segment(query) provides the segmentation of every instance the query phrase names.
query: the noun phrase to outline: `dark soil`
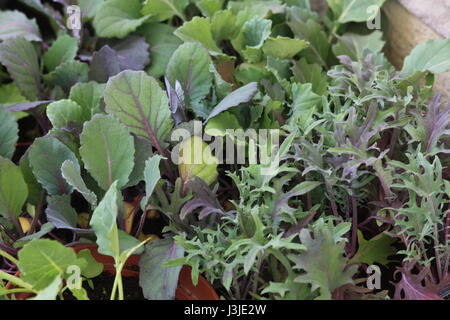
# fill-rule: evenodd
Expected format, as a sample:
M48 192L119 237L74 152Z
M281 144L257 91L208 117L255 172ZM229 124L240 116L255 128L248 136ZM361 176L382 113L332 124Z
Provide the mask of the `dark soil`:
M90 287L87 281L83 281L83 286L86 290L90 300L109 300L110 298L115 276L104 273L97 277L92 280L94 290ZM139 277L122 277L123 284L124 290L124 300L145 300L143 295L142 290L139 285ZM68 289L64 294L64 299L67 300L75 300L75 299Z

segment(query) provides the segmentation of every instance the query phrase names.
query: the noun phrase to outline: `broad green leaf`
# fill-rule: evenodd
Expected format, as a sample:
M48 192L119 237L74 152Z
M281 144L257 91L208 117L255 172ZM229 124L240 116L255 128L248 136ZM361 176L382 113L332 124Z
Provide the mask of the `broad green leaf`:
M175 16L177 16L183 20L187 20L184 14L184 10L187 6L189 4L189 0L146 0L143 5L142 14L151 16L150 20L159 22L167 20Z
M152 146L148 141L134 136L135 150L134 168L130 176L129 182L125 187L134 186L140 183L139 182L144 180L144 176L145 162L153 155Z
M153 23L151 24L146 24L139 28L138 33L144 36L150 45L150 65L146 70L152 77L158 78L164 75L171 57L175 51L183 42L173 34L176 29L170 25L161 23Z
M75 163L79 163L74 153L64 144L57 139L52 137L44 137L36 139L30 149L29 158L33 173L38 181L47 191L51 195L55 195L70 194L73 189L65 180L62 175L61 170L62 163L66 160L70 160Z
M27 99L21 94L19 89L17 85L13 82L12 83L6 84L0 86L0 108L6 107L7 105L11 105L23 102L27 102ZM18 120L20 119L28 116L28 114L24 112L13 112L13 114Z
M396 249L391 245L395 243L395 239L393 239L384 233L382 233L368 240L365 239L361 231L358 230L358 241L359 247L357 252L348 263L365 263L369 265L376 263L386 265L390 262L389 256L396 254Z
M28 195L28 188L24 180L21 170L14 163L7 159L0 157L0 215L6 218L16 217L21 214L23 205L24 205Z
M48 205L45 211L48 221L53 224L56 228L61 229L77 229L77 213L71 205L71 199L70 195L63 195L61 196L55 195L47 197L47 201Z
M67 92L69 92L72 86L80 82L88 82L88 74L89 68L88 64L77 61L69 61L61 64L57 67L50 73L44 76L44 80L50 84L54 86L58 86Z
M181 266L173 267L163 267L164 263L174 259L180 258L184 256L184 250L182 246L176 244L173 239L169 238L149 242L145 247L145 251L142 255L139 262L140 272L139 283L143 290L144 298L151 300L170 300L175 298L175 292L177 288L179 274L181 270Z
M22 172L23 177L28 187L29 192L28 195L28 199L27 199L29 203L36 206L40 202L41 194L43 190L42 186L39 183L33 173L29 160L29 153L30 149L29 148L21 158L19 162L19 166Z
M82 109L82 120L87 121L91 119L93 115L100 112L100 106L104 90L106 85L91 81L86 83L78 83L71 88L70 93L69 100L75 101Z
M0 157L8 158L11 159L14 153L18 139L18 125L16 119L13 114L7 111L0 107Z
M92 19L97 13L101 6L105 1L106 0L78 0L78 4L81 10L82 16L83 18Z
M236 31L236 26L237 18L235 14L230 10L221 10L223 11L216 12L211 19L211 30L214 40L219 43L221 41L226 40L230 40L235 37Z
M21 278L25 281L33 285L34 288L38 290L42 290L52 283L55 277L58 276L65 278L66 271L68 267L73 265L77 266L81 266L81 262L77 258L76 254L73 249L66 247L57 241L46 239L36 239L25 245L18 253L19 262L18 266L21 273Z
M367 35L362 35L350 33L347 33L341 36L338 36L338 41L333 47L333 51L336 56L346 55L350 57L354 61L360 61L364 58L363 54L364 50L368 50L373 53L377 53L381 52L386 42L383 39L383 33L380 31L375 31Z
M318 15L308 10L293 7L287 9L287 22L294 35L298 38L309 42L309 47L302 51L301 55L307 59L309 63L317 63L323 67L327 67L327 62L330 49L330 44L318 20L319 20Z
M148 75L142 71L124 71L109 79L104 93L104 97L106 105L106 111L116 117L129 128L130 132L141 138L145 139L151 143L159 152L163 151L161 147L170 134L173 124L169 108L167 95L161 88L156 79Z
M259 18L260 17L253 17L252 19L245 23L243 29L243 33L244 47L242 51L244 56L248 61L253 63L258 62L262 59L262 48L264 43L269 37L271 32L272 22L271 20Z
M257 83L253 82L246 85L234 91L225 97L210 113L208 117L205 121L206 123L210 119L231 108L240 105L240 104L249 102L254 97L258 90Z
M202 44L213 54L221 54L221 49L217 45L213 37L211 29L210 18L196 17L190 21L185 23L174 32L174 34L184 41L187 42L198 42Z
M86 168L91 175L104 190L108 190L115 180L118 187L123 187L128 181L134 165L134 157L135 149L133 139L126 127L121 123L112 115L102 115L98 114L93 117L91 121L85 123L82 134L80 136L80 145L81 143L80 153Z
M62 286L62 280L61 275L58 274L50 284L45 288L41 290L33 297L27 300L49 301L56 300L58 294Z
M308 47L308 43L304 40L294 39L291 38L278 36L279 37L273 38L271 37L267 39L263 46L263 50L266 55L281 59L290 59L300 52L304 49Z
M335 20L342 24L350 22L365 22L370 20L374 18L378 11L382 6L386 0L327 0L328 4L332 11L334 15Z
M196 176L200 178L209 185L215 182L218 176L217 166L219 161L212 153L208 144L203 141L199 136L193 136L181 143L179 151L179 165L178 165L180 177L186 182L195 179Z
M238 129L242 128L237 118L234 114L226 111L208 120L208 122L205 128L205 133L211 136L226 136L226 129Z
M160 162L162 158L160 155L154 155L145 162L144 176L145 180L146 188L146 195L142 202L143 211L145 207L149 200L157 183L161 178L159 166Z
M91 252L89 249L84 249L78 253L78 257L79 259L83 259L87 262L86 263L85 267L81 270L82 275L88 278L94 278L98 276L103 273L104 268L103 264L96 261Z
M54 128L63 128L67 126L71 122L82 122L82 109L76 102L67 99L63 99L52 103L47 106L47 116L51 122Z
M147 20L149 16L141 16L141 2L138 0L130 0L126 1L120 0L108 0L101 5L101 6L98 10L93 21L94 28L98 36L108 38L123 38L135 30Z
M90 221L90 225L93 229L97 238L96 242L98 246L98 252L102 254L111 256L114 258L118 257L120 253L118 229L116 223L119 209L118 204L122 199L117 186L117 180L110 187L102 200L94 211Z
M417 71L425 72L428 71L432 73L442 73L450 69L450 39L446 39L444 40L430 40L415 47L410 54L405 60L402 72L405 76L411 76Z
M26 15L21 12L17 11L0 11L0 40L5 40L13 38L18 38L22 37L28 41L42 41L39 29L35 19L28 19Z
M311 83L312 87L312 91L316 94L321 96L326 94L328 87L328 77L323 71L321 66L315 63L309 64L304 57L294 63L292 70L295 77L297 81L304 84Z
M14 38L3 41L0 45L0 61L7 69L12 78L24 96L31 101L38 100L41 92L41 87L40 68L37 54L34 46L23 38Z
M225 2L225 0L195 0L195 3L205 17L212 17L215 13L222 9Z
M178 48L174 53L171 58L167 68L167 76L172 86L175 87L175 83L178 79L182 87L186 98L189 102L198 102L207 96L212 86L213 75L209 70L211 59L207 50L200 43L185 43Z
M81 194L94 208L97 204L97 197L95 193L88 189L81 175L79 165L70 160L66 160L62 165L61 169L62 175L69 185L70 185Z
M53 71L56 67L65 62L72 61L76 56L78 49L78 42L76 38L71 37L67 35L59 36L43 56L44 64L49 72Z

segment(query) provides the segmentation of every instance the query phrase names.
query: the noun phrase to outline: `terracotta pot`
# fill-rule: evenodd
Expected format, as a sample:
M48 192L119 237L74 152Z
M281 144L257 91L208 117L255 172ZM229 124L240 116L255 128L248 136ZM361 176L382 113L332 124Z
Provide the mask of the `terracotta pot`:
M198 285L194 286L191 279L191 268L188 266L184 266L181 270L177 287L175 300L219 300L219 297L213 288L206 279L201 276L199 278ZM71 247L78 253L85 249L89 250L96 261L102 263L104 266L104 272L111 274L115 274L114 261L112 257L100 254L97 250L98 246L94 244L81 244ZM125 277L138 277L139 275L138 267L140 256L138 255L132 255L126 262L121 274ZM19 300L24 300L31 297L33 294L25 293L18 293L14 296ZM11 283L7 283L6 288L11 289L14 287ZM20 275L19 271L16 276Z

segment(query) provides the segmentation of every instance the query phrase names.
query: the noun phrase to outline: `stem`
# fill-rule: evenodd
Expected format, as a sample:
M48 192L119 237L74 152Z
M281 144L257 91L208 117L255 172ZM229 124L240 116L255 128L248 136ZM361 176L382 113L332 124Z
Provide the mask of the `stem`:
M439 282L442 278L442 274L441 257L439 253L438 247L439 245L439 232L437 223L434 223L434 234L435 232L434 247L435 250L437 271ZM434 216L437 222L439 218L437 214L433 199L430 195L427 198L431 205L433 217Z
M45 191L41 191L39 202L36 208L36 210L33 218L32 223L29 230L28 229L27 235L33 234L35 230L40 217L42 213L42 208L45 197Z
M389 148L390 148L388 154L389 159L391 159L392 160L394 155L395 149L399 134L400 134L400 130L398 128L394 128L391 138Z
M9 274L3 271L0 271L0 279L6 280L13 284L28 290L34 293L36 292L30 284L26 282L15 276Z
M110 300L115 300L116 292L118 290L119 300L124 300L123 282L122 279L122 270L124 266L125 261L124 263L121 263L116 269L116 273L111 294ZM118 260L117 258L116 261Z
M357 241L357 233L358 221L357 202L355 197L351 195L352 209L352 227L351 246L351 255L355 254Z
M0 256L3 256L4 257L16 265L18 265L19 261L12 256L6 252L0 249Z
M336 203L334 196L332 192L332 188L327 179L324 179L326 188L329 198L333 214L335 215L333 216L339 217L339 215Z

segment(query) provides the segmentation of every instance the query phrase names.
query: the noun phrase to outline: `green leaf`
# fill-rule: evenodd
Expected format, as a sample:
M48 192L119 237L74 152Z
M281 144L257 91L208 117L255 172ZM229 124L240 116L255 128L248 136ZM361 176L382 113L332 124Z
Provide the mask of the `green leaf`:
M21 94L19 89L16 84L13 82L12 83L6 84L0 86L0 108L5 107L7 106L5 105L10 105L19 103L23 102L27 102L27 99ZM17 119L18 120L22 118L26 117L29 115L25 112L13 112L13 114Z
M230 40L235 37L236 31L236 26L237 18L231 10L221 10L223 11L216 12L211 19L211 30L213 37L217 43L219 43L224 40Z
M305 130L309 124L312 119L312 116L316 109L317 104L323 99L312 91L312 86L310 83L306 84L299 84L295 83L292 87L293 100L292 107L292 114L289 120L289 124L298 124L301 129Z
M180 176L185 183L190 180L194 180L196 176L200 178L209 185L215 182L218 176L217 168L219 161L212 153L208 144L203 141L199 136L193 136L181 143L179 151L179 170Z
M67 126L71 122L82 122L82 109L76 102L67 99L63 99L52 103L47 106L47 116L51 122L54 128L63 128Z
M105 87L104 83L103 85L93 81L85 83L78 83L71 88L70 93L69 99L76 102L82 109L82 120L87 121L91 119L93 115L100 112L100 105Z
M212 17L215 13L222 9L225 1L223 0L195 0L195 3L205 17Z
M178 80L182 86L186 98L190 103L199 101L207 96L212 86L213 76L209 69L211 59L207 50L200 43L185 43L176 50L171 58L167 68L167 76L172 86L175 87L175 82Z
M45 211L48 221L55 227L59 229L76 229L77 221L77 213L71 205L71 199L70 195L64 195L60 196L56 195L47 197L47 201L48 205Z
M28 19L26 15L21 12L17 11L0 11L0 40L4 40L18 38L22 37L28 41L40 41L42 40L39 29L35 19Z
M377 53L381 52L386 42L383 39L383 33L380 31L375 31L367 35L362 35L351 33L347 33L341 36L338 36L338 41L333 47L333 51L336 56L346 55L350 57L354 61L360 61L364 58L363 53L366 49L373 53Z
M116 223L116 221L119 209L118 204L121 200L122 197L119 193L117 185L117 180L111 186L100 203L94 211L90 221L90 225L93 229L97 238L96 242L98 245L98 252L102 254L111 256L116 259L120 253L118 229Z
M159 166L160 162L162 158L160 155L154 155L145 162L144 176L145 180L146 187L145 192L146 190L146 195L142 202L142 206L144 211L145 207L149 200L157 183L161 178Z
M41 192L43 191L42 187L36 179L32 171L31 166L29 162L29 148L25 153L20 159L19 166L22 172L23 177L28 187L29 191L28 198L28 202L36 206L40 201L41 196Z
M164 267L163 264L171 260L183 257L184 255L184 250L182 246L176 244L173 239L169 238L149 242L145 247L145 251L141 256L139 264L140 272L139 283L143 290L144 298L151 300L170 300L175 298L175 292L177 288L179 275L182 266L174 267Z
M0 44L0 61L6 68L23 95L31 101L39 100L40 92L41 94L40 73L40 68L37 54L34 46L23 38L14 38L6 40Z
M259 17L254 17L243 25L243 35L244 45L243 54L246 59L250 62L259 62L262 58L262 48L265 41L269 38L271 31L272 21L267 19L263 19Z
M150 45L150 49L151 65L146 70L147 73L156 78L163 76L166 72L167 66L171 57L175 51L183 42L173 34L176 29L170 25L159 23L153 23L151 24L146 24L139 28L138 33L144 36Z
M70 61L63 63L57 67L50 73L44 76L44 80L50 84L54 86L58 86L67 92L69 92L72 86L80 82L88 82L88 76L89 68L88 64L77 61Z
M328 84L328 77L323 71L321 66L315 63L309 65L305 58L303 58L294 63L292 70L295 77L297 81L304 84L311 83L312 87L312 91L316 94L320 96L327 94Z
M78 49L78 42L76 38L71 37L67 35L59 36L43 56L44 65L45 65L48 71L52 71L58 66L65 62L72 61L76 56Z
M222 113L208 120L207 124L205 128L205 133L211 136L226 136L226 129L233 129L233 130L242 128L236 116L230 112L225 112Z
M132 172L130 175L129 183L126 186L126 187L138 185L140 181L144 180L144 176L145 162L153 155L152 146L148 141L134 136L134 142L136 151L135 152L134 167Z
M187 20L183 12L189 3L189 0L146 0L143 5L142 14L151 16L151 20L159 22L164 21L170 19L176 15L183 20Z
M80 136L80 145L81 143L80 153L86 168L91 175L104 190L108 190L115 180L119 188L124 186L128 181L134 165L134 155L135 151L134 142L132 137L125 126L121 123L112 115L102 115L98 114L93 117L91 121L85 123L82 134Z
M287 9L287 22L292 31L297 38L308 41L310 46L303 51L302 51L301 55L307 59L309 63L318 63L321 67L326 67L330 49L330 44L318 20L319 19L316 13L312 13L311 11L294 7Z
M81 250L78 254L78 259L83 259L87 262L85 266L82 270L82 275L88 278L94 278L98 276L103 273L104 268L103 264L96 261L91 252L89 249L83 249L85 250Z
M351 22L365 22L370 20L374 18L374 12L371 7L378 9L380 9L385 1L386 0L327 0L330 8L334 14L335 19L341 24ZM378 10L375 12L378 13Z
M24 180L21 170L14 163L7 159L0 157L0 214L6 218L16 217L20 215L22 211L22 208L28 196L28 188Z
M34 288L38 290L42 290L52 283L55 277L58 276L64 278L66 271L69 266L76 265L80 266L81 262L78 259L73 249L65 247L60 243L56 241L47 239L36 239L26 244L18 253L19 263L18 267L19 267L21 274L21 278L25 281L33 285Z
M16 119L13 114L7 111L0 107L0 157L8 158L11 159L15 151L16 144L18 140L18 125Z
M210 119L231 108L240 105L240 104L249 102L254 97L258 90L257 83L253 82L246 85L234 91L225 97L210 113L208 117L205 121L206 123Z
M82 16L83 18L92 19L97 13L101 6L105 1L106 0L78 0L78 4L81 10Z
M276 58L283 59L292 59L293 57L304 49L308 47L308 43L304 40L294 39L291 38L278 36L279 37L273 38L271 37L267 39L263 46L263 50L266 55L272 56Z
M344 251L345 241L335 242L333 235L327 228L320 228L314 232L314 238L312 238L309 230L303 229L300 233L301 244L307 247L306 252L300 254L292 259L296 262L295 268L302 270L306 273L297 277L294 282L304 283L308 283L312 285L312 290L320 289L320 294L319 299L331 299L331 295L334 290L348 283L353 283L352 276L356 273L358 266L353 266L347 267L347 261L344 256L345 250Z
M211 28L210 19L201 17L195 17L190 21L185 23L174 32L174 34L184 41L187 42L198 42L204 45L211 53L216 55L222 53L221 49L217 45L213 37Z
M98 36L108 38L123 38L135 30L147 20L149 16L142 16L140 12L141 10L141 2L138 0L130 0L126 1L120 0L109 0L104 2L98 10L93 21L94 28Z
M396 249L392 245L396 241L384 233L382 233L368 240L365 239L361 231L358 230L358 241L359 247L357 252L348 263L365 263L369 265L376 263L386 265L390 262L389 256L396 254Z
M106 111L115 116L124 124L128 126L129 130L137 136L147 140L162 153L161 147L170 134L173 124L169 108L167 95L161 88L156 80L142 71L124 71L109 79L104 93L104 97L106 104Z
M36 139L30 149L29 155L30 165L37 180L47 191L51 195L55 195L70 194L73 189L65 180L62 175L61 170L62 163L66 160L70 160L75 163L79 163L74 153L65 145L57 139L52 137L44 137Z
M65 160L61 167L62 175L69 185L70 185L82 195L94 208L97 204L97 197L95 193L88 189L86 185L81 176L80 167L79 169L78 163L74 163L74 162L70 160Z
M450 67L450 39L446 39L442 40L430 40L415 47L410 54L405 60L402 72L405 76L411 76L417 71L423 72L428 71L432 73L442 73L447 71Z
M54 300L56 300L58 294L62 286L62 279L60 275L57 275L51 283L45 288L41 290L33 297L27 300L49 301Z

